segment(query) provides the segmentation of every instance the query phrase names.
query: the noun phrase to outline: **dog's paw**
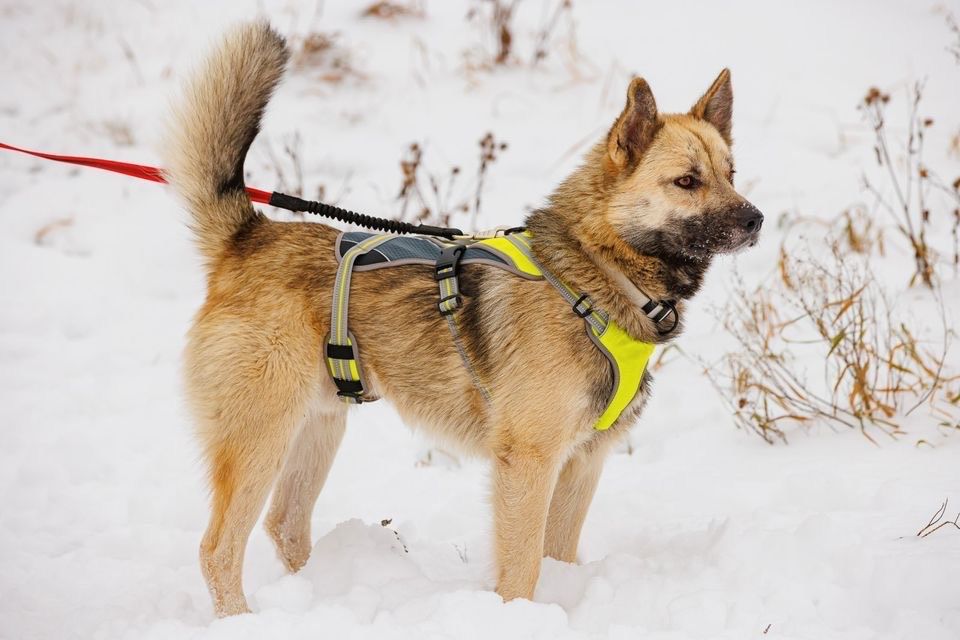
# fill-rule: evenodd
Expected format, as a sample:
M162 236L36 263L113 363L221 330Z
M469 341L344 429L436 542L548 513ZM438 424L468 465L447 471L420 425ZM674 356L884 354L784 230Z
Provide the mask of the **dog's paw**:
M273 541L280 559L290 573L295 573L301 569L309 559L311 548L309 532L299 532L295 533L288 531L283 522L272 522L268 520L265 524L265 529Z

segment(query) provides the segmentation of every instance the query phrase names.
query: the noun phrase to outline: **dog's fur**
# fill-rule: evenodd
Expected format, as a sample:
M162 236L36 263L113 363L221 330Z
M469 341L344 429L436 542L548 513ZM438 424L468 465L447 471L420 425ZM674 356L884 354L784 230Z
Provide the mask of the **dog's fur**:
M249 611L240 580L246 541L273 487L266 527L289 571L297 571L309 559L311 513L343 435L347 413L324 369L322 348L329 322L337 230L321 224L276 223L254 210L244 190L243 163L270 96L281 79L288 56L283 39L262 23L235 29L190 85L171 132L166 154L167 178L186 200L207 270L208 296L191 329L185 356L186 385L210 474L213 514L200 548L201 566L219 616ZM649 374L631 405L609 431L592 429L613 387L609 363L587 338L583 324L547 282L526 280L485 265L464 266L461 282L466 301L460 319L467 350L492 399L488 405L474 386L437 311L437 291L430 267L411 265L354 274L351 297L351 329L359 342L368 388L393 402L403 418L492 461L498 593L505 599L532 597L544 554L571 563L605 456L639 415L650 386ZM579 168L558 187L546 206L527 217L536 256L575 290L585 292L631 335L651 343L665 340L638 307L638 289L656 299L686 300L698 290L712 255L738 249L756 240L760 214L733 190L730 146L732 95L729 74L725 69L687 115L660 114L645 80L632 80L623 112ZM692 189L676 184L684 176L698 178Z

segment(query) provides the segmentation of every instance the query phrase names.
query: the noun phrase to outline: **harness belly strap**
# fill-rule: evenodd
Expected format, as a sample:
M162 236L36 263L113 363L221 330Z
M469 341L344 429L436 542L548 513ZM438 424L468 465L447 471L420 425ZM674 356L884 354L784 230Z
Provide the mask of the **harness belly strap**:
M334 285L330 333L328 337L326 351L328 370L338 390L337 396L345 402L358 404L371 398L365 397L365 390L362 380L357 341L348 330L348 313L350 286L354 263L360 256L396 237L388 234L371 236L357 243L346 251L338 267Z

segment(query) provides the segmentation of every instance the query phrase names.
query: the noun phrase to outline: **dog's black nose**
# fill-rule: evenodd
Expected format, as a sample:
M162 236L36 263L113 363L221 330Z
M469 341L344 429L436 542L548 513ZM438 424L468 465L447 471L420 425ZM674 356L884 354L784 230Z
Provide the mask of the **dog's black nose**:
M754 206L747 201L741 204L736 213L737 221L743 229L751 233L755 233L759 232L763 222L764 217L760 211Z

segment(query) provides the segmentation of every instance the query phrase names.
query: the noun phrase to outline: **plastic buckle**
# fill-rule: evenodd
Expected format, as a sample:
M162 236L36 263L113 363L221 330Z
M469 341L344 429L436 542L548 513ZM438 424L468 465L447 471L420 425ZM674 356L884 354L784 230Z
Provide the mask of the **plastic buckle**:
M336 395L343 401L350 404L363 404L362 392L352 392L338 391Z
M448 278L454 277L458 274L459 261L462 255L466 251L466 246L458 244L444 247L436 261L435 266L435 280L438 281Z
M592 299L591 301L588 294L582 294L573 305L572 308L575 314L579 317L584 319L593 312ZM580 305L584 305L582 309Z
M440 299L438 303L438 308L441 315L445 316L453 314L462 304L462 298L460 294L454 294ZM444 303L451 300L455 300L457 303L445 307Z

